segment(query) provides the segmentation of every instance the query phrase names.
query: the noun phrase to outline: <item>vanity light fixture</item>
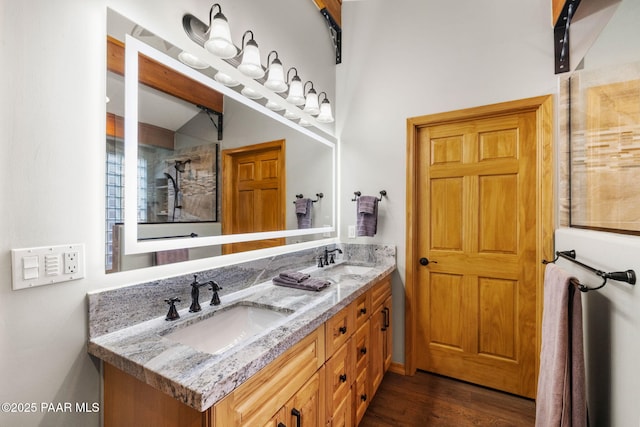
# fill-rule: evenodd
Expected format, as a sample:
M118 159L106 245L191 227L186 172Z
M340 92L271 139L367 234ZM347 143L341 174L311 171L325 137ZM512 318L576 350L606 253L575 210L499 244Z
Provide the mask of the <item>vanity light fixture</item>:
M251 30L247 30L243 35L242 42L242 63L236 68L245 75L254 79L259 79L263 77L265 73L260 61L260 55L257 42L255 42L253 33ZM251 38L245 43L245 37L250 34Z
M289 92L286 101L292 104L297 106L301 106L305 104L304 89L300 78L297 73L297 69L295 67L291 67L287 73L287 82L289 85ZM291 70L295 70L295 74L289 84L289 77Z
M237 86L241 83L239 82L228 75L219 71L214 75L214 79L220 83L228 87L233 87Z
M319 114L316 119L320 123L330 123L334 122L334 120L330 103L327 97L326 92L321 92L318 96L319 100L323 94L324 98L320 105L320 110Z
M270 100L265 104L265 107L273 111L280 111L284 109L284 106L283 106L278 103L277 103Z
M306 96L303 111L313 116L318 115L320 111L319 105L318 96L313 86L313 82L307 81L304 86L303 92L305 92L308 83L311 83L311 87L307 93L306 91Z
M300 115L294 112L289 111L291 110L286 110L288 111L285 111L284 116L287 119L292 120L296 120L300 118Z
M279 60L277 52L274 50L268 54L267 60L268 72L268 76L264 86L276 93L280 93L285 92L288 88L287 82L285 82L283 66L281 61ZM270 63L269 59L273 53L275 57Z
M247 97L247 98L257 100L255 99L260 99L264 96L261 93L253 89L248 87L244 87L241 91L241 94Z
M217 2L211 7L209 17L210 17L208 30L209 36L208 40L204 43L204 47L210 52L219 57L225 59L229 59L238 55L237 49L232 41L228 22L221 10L221 7ZM216 5L218 8L218 13L212 17L213 12Z
M196 56L186 51L182 51L178 56L178 59L183 63L192 68L197 69L206 69L210 65L203 61Z

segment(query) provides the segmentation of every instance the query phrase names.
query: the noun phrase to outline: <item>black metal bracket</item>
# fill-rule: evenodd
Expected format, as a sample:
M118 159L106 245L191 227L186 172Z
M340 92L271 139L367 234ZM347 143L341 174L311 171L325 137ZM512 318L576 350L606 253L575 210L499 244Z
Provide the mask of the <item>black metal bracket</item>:
M561 13L554 27L554 44L555 66L555 74L563 73L570 71L570 33L569 31L572 19L581 0L567 0Z
M216 129L217 129L217 138L220 142L223 138L223 113L218 112L201 105L198 105L199 108L206 113ZM213 119L212 114L216 116L217 120Z
M320 10L327 23L330 34L331 39L334 46L336 58L336 64L340 64L342 59L341 52L341 29L340 27L328 11L326 7Z

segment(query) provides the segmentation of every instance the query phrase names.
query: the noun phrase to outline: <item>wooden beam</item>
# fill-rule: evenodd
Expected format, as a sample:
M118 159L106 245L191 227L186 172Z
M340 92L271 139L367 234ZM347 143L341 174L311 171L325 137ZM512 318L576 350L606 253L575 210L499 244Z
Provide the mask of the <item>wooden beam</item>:
M342 27L341 22L341 10L342 0L313 0L319 9L319 10L326 9L328 12L338 25L340 27Z
M203 106L219 113L223 113L223 95L216 91L143 55L139 55L139 81L145 85L193 104ZM124 76L124 65L125 47L121 41L107 36L107 70Z

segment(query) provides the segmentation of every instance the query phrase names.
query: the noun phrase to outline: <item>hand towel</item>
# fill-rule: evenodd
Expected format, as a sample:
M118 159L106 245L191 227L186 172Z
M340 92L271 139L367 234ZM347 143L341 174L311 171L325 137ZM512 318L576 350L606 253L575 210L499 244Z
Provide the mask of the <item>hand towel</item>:
M301 229L311 228L312 222L312 200L308 198L296 199L296 212L298 224L298 228Z
M582 321L581 293L573 283L577 280L554 264L547 264L545 272L544 289L544 300L542 324L542 342L536 404L536 427L558 426L563 427L583 427L588 425L587 414Z
M280 277L284 279L293 280L297 282L301 282L309 278L310 276L309 274L296 271L284 271L279 274L279 278Z
M330 282L319 278L309 278L299 282L292 280L285 279L279 276L272 278L272 280L275 285L294 288L298 289L314 291L319 291L330 285Z
M155 265L160 265L173 263L185 261L189 260L189 249L178 249L174 250L161 251L155 252Z
M357 207L356 205L357 217L356 224L357 236L367 236L371 237L376 235L377 229L378 198L374 196L360 196L357 200Z

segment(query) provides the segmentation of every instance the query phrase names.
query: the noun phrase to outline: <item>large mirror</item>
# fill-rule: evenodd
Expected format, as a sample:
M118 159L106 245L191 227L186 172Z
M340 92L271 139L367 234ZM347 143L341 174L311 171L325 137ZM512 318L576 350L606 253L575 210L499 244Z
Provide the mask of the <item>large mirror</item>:
M108 10L108 44L121 48L114 53L109 49L107 84L106 271L111 272L330 237L335 236L335 144L332 138L321 131L301 126L264 106L265 100L249 100L236 88L230 88L214 81L215 69L209 68L196 70L178 61L179 49L113 11ZM123 58L120 73L113 65L114 55ZM152 78L147 75L149 66L158 70Z

